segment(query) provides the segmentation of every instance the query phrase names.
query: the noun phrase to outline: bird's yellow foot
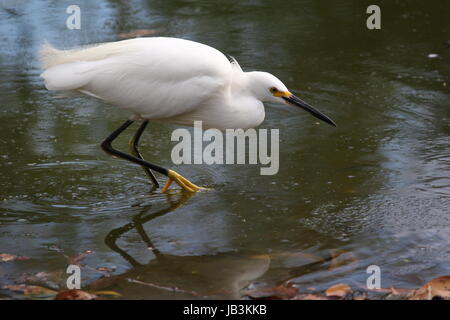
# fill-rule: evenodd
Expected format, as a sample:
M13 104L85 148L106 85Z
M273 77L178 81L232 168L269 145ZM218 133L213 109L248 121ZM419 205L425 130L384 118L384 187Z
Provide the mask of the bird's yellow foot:
M176 172L172 170L168 170L168 178L162 190L164 194L169 188L172 182L174 181L183 189L190 192L196 192L202 190L206 190L206 188L200 187L194 184Z

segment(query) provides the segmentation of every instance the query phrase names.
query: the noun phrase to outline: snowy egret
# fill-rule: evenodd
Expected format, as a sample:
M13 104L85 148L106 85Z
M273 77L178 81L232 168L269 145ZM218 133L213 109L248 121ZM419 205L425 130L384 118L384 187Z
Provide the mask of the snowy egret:
M291 93L281 81L269 73L257 71L244 72L234 58L229 59L219 51L209 46L192 41L175 38L159 37L134 39L98 44L70 50L58 50L45 43L41 50L41 59L44 71L41 75L44 79L46 88L51 90L89 95L131 111L131 117L101 143L104 151L115 156L134 162L143 168L153 184L154 188L158 188L159 184L152 171L157 172L168 177L162 191L166 192L173 181L185 190L193 192L202 189L174 171L145 161L138 149L139 140L149 121L167 122L184 125L192 125L195 120L201 120L204 127L222 129L252 128L259 125L265 118L264 102L295 105L305 110L325 122L335 126L331 119ZM111 143L136 120L144 121L129 142L130 154L113 149Z

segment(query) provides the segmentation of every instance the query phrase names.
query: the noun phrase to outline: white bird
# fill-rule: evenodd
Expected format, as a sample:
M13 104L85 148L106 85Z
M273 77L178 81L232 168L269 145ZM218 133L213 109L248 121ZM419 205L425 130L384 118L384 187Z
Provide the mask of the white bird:
M98 44L70 50L58 50L47 44L41 48L41 60L44 71L41 75L44 79L46 88L50 90L89 95L125 109L131 113L131 118L102 142L102 148L108 153L126 159L142 166L156 189L159 185L151 170L158 172L168 177L166 184L161 191L166 192L173 180L184 189L193 192L202 189L174 171L145 161L138 150L139 139L149 121L167 122L184 125L193 125L194 121L201 120L203 128L231 129L256 127L262 123L265 117L264 102L279 104L291 104L302 108L321 120L335 126L332 120L291 93L281 81L269 73L257 71L244 72L234 58L229 59L219 51L209 46L197 42L175 38L161 37L150 37ZM137 132L130 141L131 155L112 148L111 142L136 120L143 121Z

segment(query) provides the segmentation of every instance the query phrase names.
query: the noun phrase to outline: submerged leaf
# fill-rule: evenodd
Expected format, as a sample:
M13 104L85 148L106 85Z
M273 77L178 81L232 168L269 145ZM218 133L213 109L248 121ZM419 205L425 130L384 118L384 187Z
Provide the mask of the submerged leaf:
M52 272L51 273L45 272L38 272L34 274L24 274L18 278L15 282L23 284L32 285L42 286L51 289L58 290L58 286L57 284L61 279L61 271Z
M354 254L351 252L346 251L342 250L335 250L331 252L332 261L328 269L330 271L331 271L343 266L355 264L356 265L358 261Z
M23 294L28 296L39 295L56 295L57 293L56 291L46 288L40 286L28 285L20 284L22 285L6 285L1 288L6 289L8 289L14 291L22 292Z
M4 262L25 260L31 259L29 257L18 255L9 254L3 253L4 254L0 254L0 262Z
M97 267L96 270L102 272L109 273L113 273L116 269L113 267L114 268L104 267Z
M55 298L55 300L92 300L98 297L94 294L89 293L85 291L73 289L74 290L68 290L62 291L57 294Z
M270 256L273 259L280 259L285 262L287 262L290 264L300 265L304 265L317 262L322 262L326 261L322 257L308 253L304 252L291 252L287 251L289 252L279 252L271 253Z
M391 290L390 294L386 297L386 299L391 300L401 300L406 299L416 292L416 290L415 289L401 288L395 288L393 287L389 290Z
M49 278L50 274L46 272L38 272L34 274L25 274L21 276L18 280L19 282L36 281L42 280L46 280Z
M69 265L70 264L74 265L78 265L80 266L84 259L90 254L94 253L94 252L90 250L86 250L86 251L80 253L74 256L68 258Z
M296 296L298 292L298 288L292 286L289 282L287 285L283 284L275 287L267 288L268 287L248 290L244 291L244 295L245 295L253 299L290 299Z

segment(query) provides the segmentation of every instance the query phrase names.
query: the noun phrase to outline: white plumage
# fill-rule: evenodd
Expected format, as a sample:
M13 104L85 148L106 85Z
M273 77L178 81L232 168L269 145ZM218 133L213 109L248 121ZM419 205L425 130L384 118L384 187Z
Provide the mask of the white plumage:
M116 137L132 124L132 120L127 121L102 142L102 148L108 153L126 159L142 166L156 188L159 185L151 170L158 172L169 177L162 191L166 192L173 180L187 191L197 191L202 189L177 173L144 160L137 148L138 141L149 120L187 125L193 125L195 120L202 120L202 128L216 128L221 129L248 128L258 126L264 119L265 115L263 102L292 104L302 108L329 124L335 125L333 121L288 91L285 85L271 74L264 72L243 72L236 61L231 62L219 51L206 45L191 41L173 38L157 37L153 38L140 38L101 44L70 50L58 50L45 44L40 52L44 72L40 75L44 78L47 89L71 93L75 92L89 95L129 110L133 120L144 120L136 133L130 142L130 155L114 149L111 144Z
M189 125L195 120L203 120L203 127L226 128L245 128L257 126L264 120L264 108L261 100L255 99L255 94L249 87L249 78L269 80L283 91L287 90L281 82L267 73L255 74L252 78L250 73L244 73L236 62L232 63L220 52L212 47L191 41L174 38L154 37L156 38L140 38L95 45L72 50L57 50L46 44L41 51L41 58L44 70L42 76L48 90L79 92L90 95L129 110L135 119L147 119Z

